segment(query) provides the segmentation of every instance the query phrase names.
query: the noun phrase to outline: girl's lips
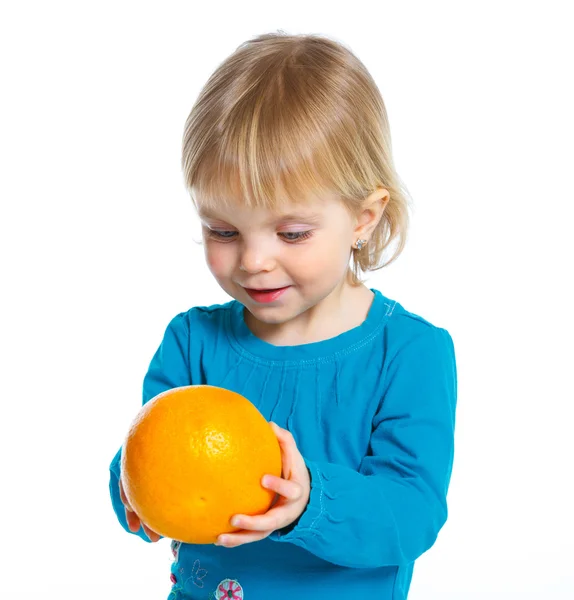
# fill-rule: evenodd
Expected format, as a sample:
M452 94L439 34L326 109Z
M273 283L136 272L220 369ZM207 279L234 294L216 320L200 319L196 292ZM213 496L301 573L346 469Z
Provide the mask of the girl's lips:
M262 303L269 303L274 301L278 299L290 286L269 290L258 290L246 288L245 289L249 296L257 302Z

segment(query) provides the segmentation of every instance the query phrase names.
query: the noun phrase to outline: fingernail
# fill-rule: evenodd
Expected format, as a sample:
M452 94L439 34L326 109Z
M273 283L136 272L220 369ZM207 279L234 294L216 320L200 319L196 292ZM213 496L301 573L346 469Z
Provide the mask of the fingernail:
M231 521L231 525L235 527L239 527L241 522L240 519L241 518L234 517Z
M224 546L228 541L228 538L224 536L221 536L218 540L217 546L218 545Z

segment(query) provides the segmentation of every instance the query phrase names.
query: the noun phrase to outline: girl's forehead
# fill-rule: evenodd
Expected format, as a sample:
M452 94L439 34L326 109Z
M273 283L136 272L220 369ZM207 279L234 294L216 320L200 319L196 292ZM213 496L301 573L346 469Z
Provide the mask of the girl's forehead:
M277 221L291 221L317 219L325 213L326 207L320 203L314 204L286 204L274 208L258 207L251 207L240 204L234 206L232 205L198 207L198 212L200 217L206 219L218 219L230 221L235 220L240 220L248 222L263 222L267 224L271 224Z
M332 182L322 181L318 184L308 181L303 181L300 177L288 178L276 176L269 180L253 180L248 173L242 185L239 171L235 170L226 171L222 169L219 173L210 169L201 174L190 190L196 206L202 212L208 210L221 212L240 211L244 212L253 211L274 213L291 212L295 209L299 210L309 207L309 209L322 209L327 202L339 197L333 190Z
M325 194L321 196L309 195L298 201L286 199L278 199L266 206L251 206L240 200L228 197L218 200L206 202L196 198L196 205L200 217L209 218L240 217L271 220L275 219L299 217L308 217L322 214L333 207L333 203L337 200L331 195Z

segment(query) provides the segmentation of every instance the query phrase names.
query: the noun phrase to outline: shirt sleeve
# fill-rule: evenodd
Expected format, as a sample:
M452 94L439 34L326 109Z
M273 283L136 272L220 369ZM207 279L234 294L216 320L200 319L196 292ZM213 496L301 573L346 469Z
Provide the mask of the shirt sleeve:
M172 319L165 331L162 341L151 361L143 383L143 405L163 391L177 387L191 385L191 380L189 362L189 328L186 313L181 313ZM121 459L121 447L114 457L110 465L109 489L114 511L120 523L128 533L135 533L129 530L125 515L125 509L120 497L119 486ZM145 541L151 542L142 527L136 534Z
M276 541L293 543L329 562L346 567L367 568L406 564L414 561L432 546L447 517L447 493L453 464L455 411L457 396L457 376L454 346L448 331L431 325L400 349L382 373L385 378L384 393L373 421L369 451L357 470L342 465L304 459L311 474L311 491L308 506L294 527L273 532L269 538Z

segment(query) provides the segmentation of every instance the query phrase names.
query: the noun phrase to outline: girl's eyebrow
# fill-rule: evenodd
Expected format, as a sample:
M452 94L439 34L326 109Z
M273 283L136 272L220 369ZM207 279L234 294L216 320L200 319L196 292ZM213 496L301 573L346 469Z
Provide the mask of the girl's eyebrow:
M286 223L297 222L318 223L321 219L320 215L314 213L300 214L294 213L292 214L279 215L276 219L271 219L267 222L270 224L273 224L277 222Z
M296 213L288 213L290 214L278 215L277 217L269 219L266 223L268 225L279 223L306 222L315 224L320 222L321 216L315 213L304 213L300 214ZM199 215L201 218L218 220L227 221L223 216L220 216L208 209L199 209Z
M213 212L208 208L199 208L198 211L198 215L202 218L217 218L214 212Z

